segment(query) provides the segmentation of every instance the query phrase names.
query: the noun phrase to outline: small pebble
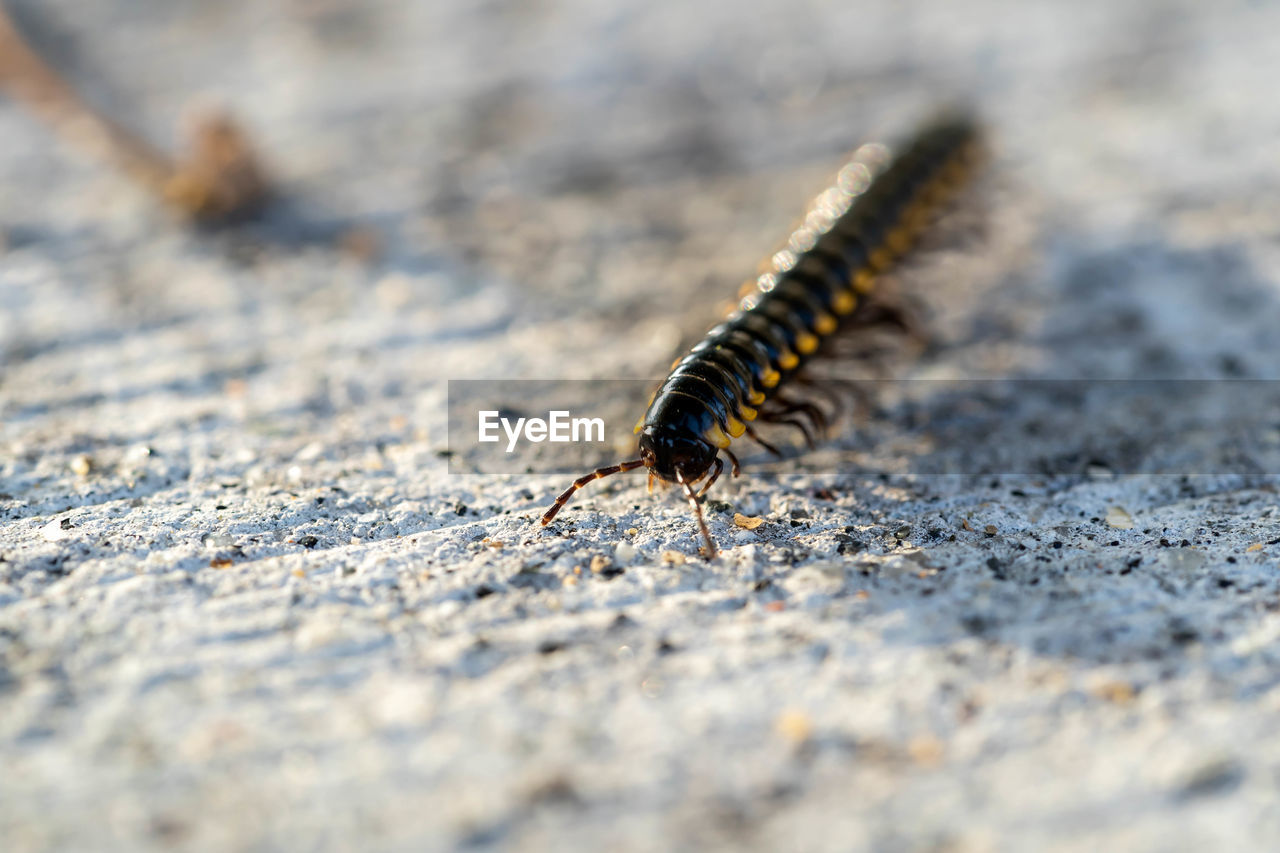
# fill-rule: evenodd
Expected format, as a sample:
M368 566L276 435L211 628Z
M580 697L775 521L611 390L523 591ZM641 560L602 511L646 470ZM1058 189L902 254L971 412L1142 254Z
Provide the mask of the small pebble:
M635 556L636 552L636 548L628 542L620 542L615 549L615 562L620 565L624 565L630 562Z
M785 739L795 744L802 744L808 741L812 734L813 726L809 717L801 711L790 709L782 712L775 721L774 727L776 732Z
M916 763L923 766L936 766L942 760L944 753L944 745L939 739L931 735L924 735L912 739L907 746L907 752Z
M72 472L79 476L83 477L88 475L92 469L93 464L91 458L86 454L80 454L72 458L69 466Z
M70 537L69 529L71 528L71 522L67 519L54 519L41 528L41 534L46 541L54 542L64 540Z
M1110 506L1107 511L1105 520L1110 527L1118 529L1132 529L1134 525L1132 517L1123 507L1117 506Z
M1136 692L1130 683L1121 681L1110 681L1097 686L1093 691L1094 695L1105 701L1120 705L1129 704L1135 699Z
M320 441L313 441L298 451L294 458L299 462L308 462L316 460L324 453L325 447Z
M131 462L139 462L151 456L152 452L151 448L145 445L135 445L126 452L125 457L126 461Z
M684 565L686 562L686 558L684 554L680 552L672 550L667 550L662 552L661 557L661 561L665 564L676 566Z

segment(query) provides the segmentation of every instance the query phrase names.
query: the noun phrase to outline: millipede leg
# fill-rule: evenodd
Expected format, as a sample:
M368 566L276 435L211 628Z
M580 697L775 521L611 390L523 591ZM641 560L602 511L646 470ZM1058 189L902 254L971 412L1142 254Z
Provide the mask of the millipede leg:
M835 408L833 420L843 419L847 407L857 422L864 422L874 408L874 401L864 382L830 377L825 388L815 390L828 392Z
M807 446L811 449L816 445L814 433L822 430L825 420L820 410L809 404L778 397L776 397L758 411L761 422L794 426L802 432Z
M762 413L760 418L767 422L782 425L792 426L796 428L803 434L807 446L810 450L816 447L816 440L812 432L809 424L798 417L776 416L767 416Z
M876 302L867 306L866 314L860 319L859 328L868 328L889 327L913 336L920 333L920 323L905 309L901 305L882 302Z
M706 522L699 498L694 492L690 483L686 482L677 471L677 477L685 492L687 498L694 511L702 538L704 542L704 546L700 548L700 553L709 560L717 557L717 549Z
M723 460L717 455L714 464L714 469L707 481L697 493L700 498L706 494L722 473L724 466Z
M722 451L729 457L731 464L731 476L737 478L740 474L740 466L739 461L736 456L732 451L726 449Z
M846 411L845 401L841 395L846 385L853 385L853 381L829 377L825 377L819 382L808 376L797 376L796 380L798 385L803 386L807 394L822 402L829 404L830 408L829 414L824 409L824 415L829 423L835 424L843 420Z
M778 457L783 455L781 451L774 445L760 437L758 433L749 425L745 425L745 434L771 454Z
M792 415L801 415L809 419L815 432L821 434L825 433L829 424L827 413L815 404L805 400L797 400L779 395L771 401L768 409L762 408L761 415L767 419L786 417Z
M610 466L597 469L593 472L579 478L555 500L553 504L544 514L541 519L541 523L544 527L553 520L564 505L568 503L577 490L594 480L622 472L633 470L643 466L643 461L638 459Z

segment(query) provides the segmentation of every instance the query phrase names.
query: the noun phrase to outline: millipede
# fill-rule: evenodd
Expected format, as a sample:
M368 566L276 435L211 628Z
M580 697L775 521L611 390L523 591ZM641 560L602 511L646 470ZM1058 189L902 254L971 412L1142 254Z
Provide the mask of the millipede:
M637 427L639 458L598 469L575 480L540 518L543 526L549 524L577 491L593 480L641 468L648 469L650 488L655 480L680 486L693 510L702 539L701 554L711 559L717 552L700 503L723 472L727 456L734 478L740 474L739 460L730 448L732 440L745 436L777 456L779 451L752 428L755 421L790 425L800 430L811 449L815 431L825 430L827 415L822 408L786 393L791 386L806 382L802 369L836 338L879 325L903 325L897 312L871 299L877 281L909 251L939 208L968 178L981 156L981 139L976 122L969 116L945 116L925 126L894 156L881 144L862 145L839 173L834 184L812 202L802 223L743 297L736 310L679 359L654 394Z

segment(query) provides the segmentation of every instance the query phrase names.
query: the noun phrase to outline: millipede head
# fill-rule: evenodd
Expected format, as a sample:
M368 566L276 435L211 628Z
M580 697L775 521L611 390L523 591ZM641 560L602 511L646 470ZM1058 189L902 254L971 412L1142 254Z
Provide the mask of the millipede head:
M715 461L720 449L696 433L678 427L649 424L640 433L639 442L643 463L659 479L671 482L696 482L710 470Z

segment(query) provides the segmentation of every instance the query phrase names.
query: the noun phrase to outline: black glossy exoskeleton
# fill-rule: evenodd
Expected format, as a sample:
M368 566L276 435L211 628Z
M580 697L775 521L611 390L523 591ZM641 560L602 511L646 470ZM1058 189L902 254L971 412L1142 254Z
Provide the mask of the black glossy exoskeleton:
M882 145L862 146L839 174L836 184L813 201L805 220L736 311L680 359L655 394L638 428L640 458L597 470L576 480L541 517L542 525L550 523L578 489L595 479L644 466L652 479L679 484L695 512L708 557L716 553L699 501L724 470L722 455L729 457L735 477L739 472L738 459L729 449L732 439L746 435L776 453L750 426L755 419L797 426L812 447L812 428L826 425L822 410L811 404L786 398L780 391L829 338L884 321L883 312L865 299L877 279L911 247L937 207L967 178L978 156L979 140L975 124L966 118L951 118L926 127L893 159ZM693 486L705 477L706 481L696 493Z

